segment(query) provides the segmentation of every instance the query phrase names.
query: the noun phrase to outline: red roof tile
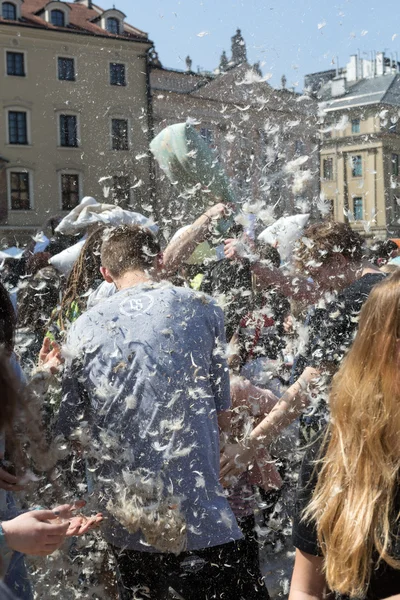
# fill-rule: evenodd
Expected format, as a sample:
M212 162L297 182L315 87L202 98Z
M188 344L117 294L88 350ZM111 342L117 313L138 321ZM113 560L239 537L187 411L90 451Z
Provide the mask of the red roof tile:
M37 15L49 2L49 0L25 0L22 4L22 19L18 22L6 20L0 16L0 24L18 24L18 26L26 26L68 32L104 36L109 37L144 41L148 41L148 37L146 33L124 22L124 32L119 35L112 34L101 28L99 24L92 21L100 16L105 10L95 5L91 9L84 5L77 2L66 3L71 10L69 12L69 23L68 27L60 27L52 25L44 20L44 15Z

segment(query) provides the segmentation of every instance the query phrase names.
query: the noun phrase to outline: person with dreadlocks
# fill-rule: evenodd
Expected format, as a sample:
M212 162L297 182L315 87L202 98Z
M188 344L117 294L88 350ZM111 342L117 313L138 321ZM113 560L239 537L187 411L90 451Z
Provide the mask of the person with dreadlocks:
M55 323L61 332L65 332L70 324L76 320L86 309L87 301L90 292L97 288L102 280L100 272L100 251L103 233L106 228L105 226L97 226L88 236L79 256L68 278L63 296L59 307L57 311L53 316L52 323Z

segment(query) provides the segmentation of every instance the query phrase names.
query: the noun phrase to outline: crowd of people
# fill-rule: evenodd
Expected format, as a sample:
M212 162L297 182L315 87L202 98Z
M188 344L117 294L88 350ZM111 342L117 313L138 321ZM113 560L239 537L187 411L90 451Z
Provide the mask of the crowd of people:
M282 261L278 245L262 243L236 222L223 240L216 225L232 210L220 202L210 208L162 249L156 233L144 224L106 224L100 220L86 228L78 257L67 272L56 268L50 259L78 240L53 231L46 249L37 253L30 243L20 258L4 260L0 274L0 384L3 401L0 406L0 562L3 578L2 598L33 599L38 569L46 574L46 562L38 564L30 556L48 557L58 551L80 570L75 597L114 599L269 600L260 564L260 527L267 531L265 543L286 543L286 533L277 510L283 504L291 523L296 554L290 600L323 600L331 591L336 597L378 599L400 594L399 489L400 451L397 447L400 413L398 371L400 352L400 273L397 241L387 240L368 248L362 237L347 224L326 219L299 232L290 261ZM224 250L194 263L189 259L205 240ZM93 547L97 557L92 570L84 566L93 560ZM292 482L300 474L298 488Z

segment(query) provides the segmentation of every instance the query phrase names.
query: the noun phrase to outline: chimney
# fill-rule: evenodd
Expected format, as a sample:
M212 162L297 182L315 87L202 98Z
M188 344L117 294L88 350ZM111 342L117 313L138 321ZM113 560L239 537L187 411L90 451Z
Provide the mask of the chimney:
M383 52L378 52L376 55L376 76L380 76L384 75L385 69L384 63L385 57L385 53Z
M74 2L76 2L85 6L90 9L92 9L92 0L74 0Z
M347 66L347 81L351 82L353 81L357 81L358 77L358 56L356 55L351 55L350 60Z
M331 82L331 91L332 97L338 97L344 95L346 92L346 81L345 77L336 77L338 78L334 78Z

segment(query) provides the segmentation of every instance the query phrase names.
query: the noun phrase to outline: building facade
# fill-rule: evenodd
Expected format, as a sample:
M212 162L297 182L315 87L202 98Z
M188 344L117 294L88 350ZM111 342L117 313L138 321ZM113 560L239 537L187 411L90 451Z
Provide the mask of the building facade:
M321 137L321 160L320 169L322 193L331 204L334 218L339 221L349 220L353 227L370 236L387 237L400 235L400 176L399 167L400 145L400 63L381 52L368 58L352 57L345 68L309 75L305 82L308 92L318 100L321 111L320 131Z
M234 185L240 202L251 201L275 207L276 216L311 210L319 197L319 177L317 104L311 97L305 98L285 88L285 80L281 90L273 89L263 77L258 65L249 65L246 58L246 47L239 29L232 41L232 56L230 61L224 51L218 70L212 73L193 72L191 58L187 58L187 72L164 69L159 60L154 60L150 73L154 126L155 135L168 125L189 120L194 123L203 137L216 152L216 159L220 161ZM182 210L182 201L178 196L175 189L157 168L156 175L157 217L173 230L186 223L193 217L187 209Z
M20 239L30 235L54 214L63 215L76 205L83 196L90 195L101 201L137 207L151 198L151 169L148 148L151 127L147 65L149 51L152 45L146 34L125 22L125 15L116 9L102 10L89 0L77 0L73 3L41 0L0 0L0 233L3 239L15 234Z

